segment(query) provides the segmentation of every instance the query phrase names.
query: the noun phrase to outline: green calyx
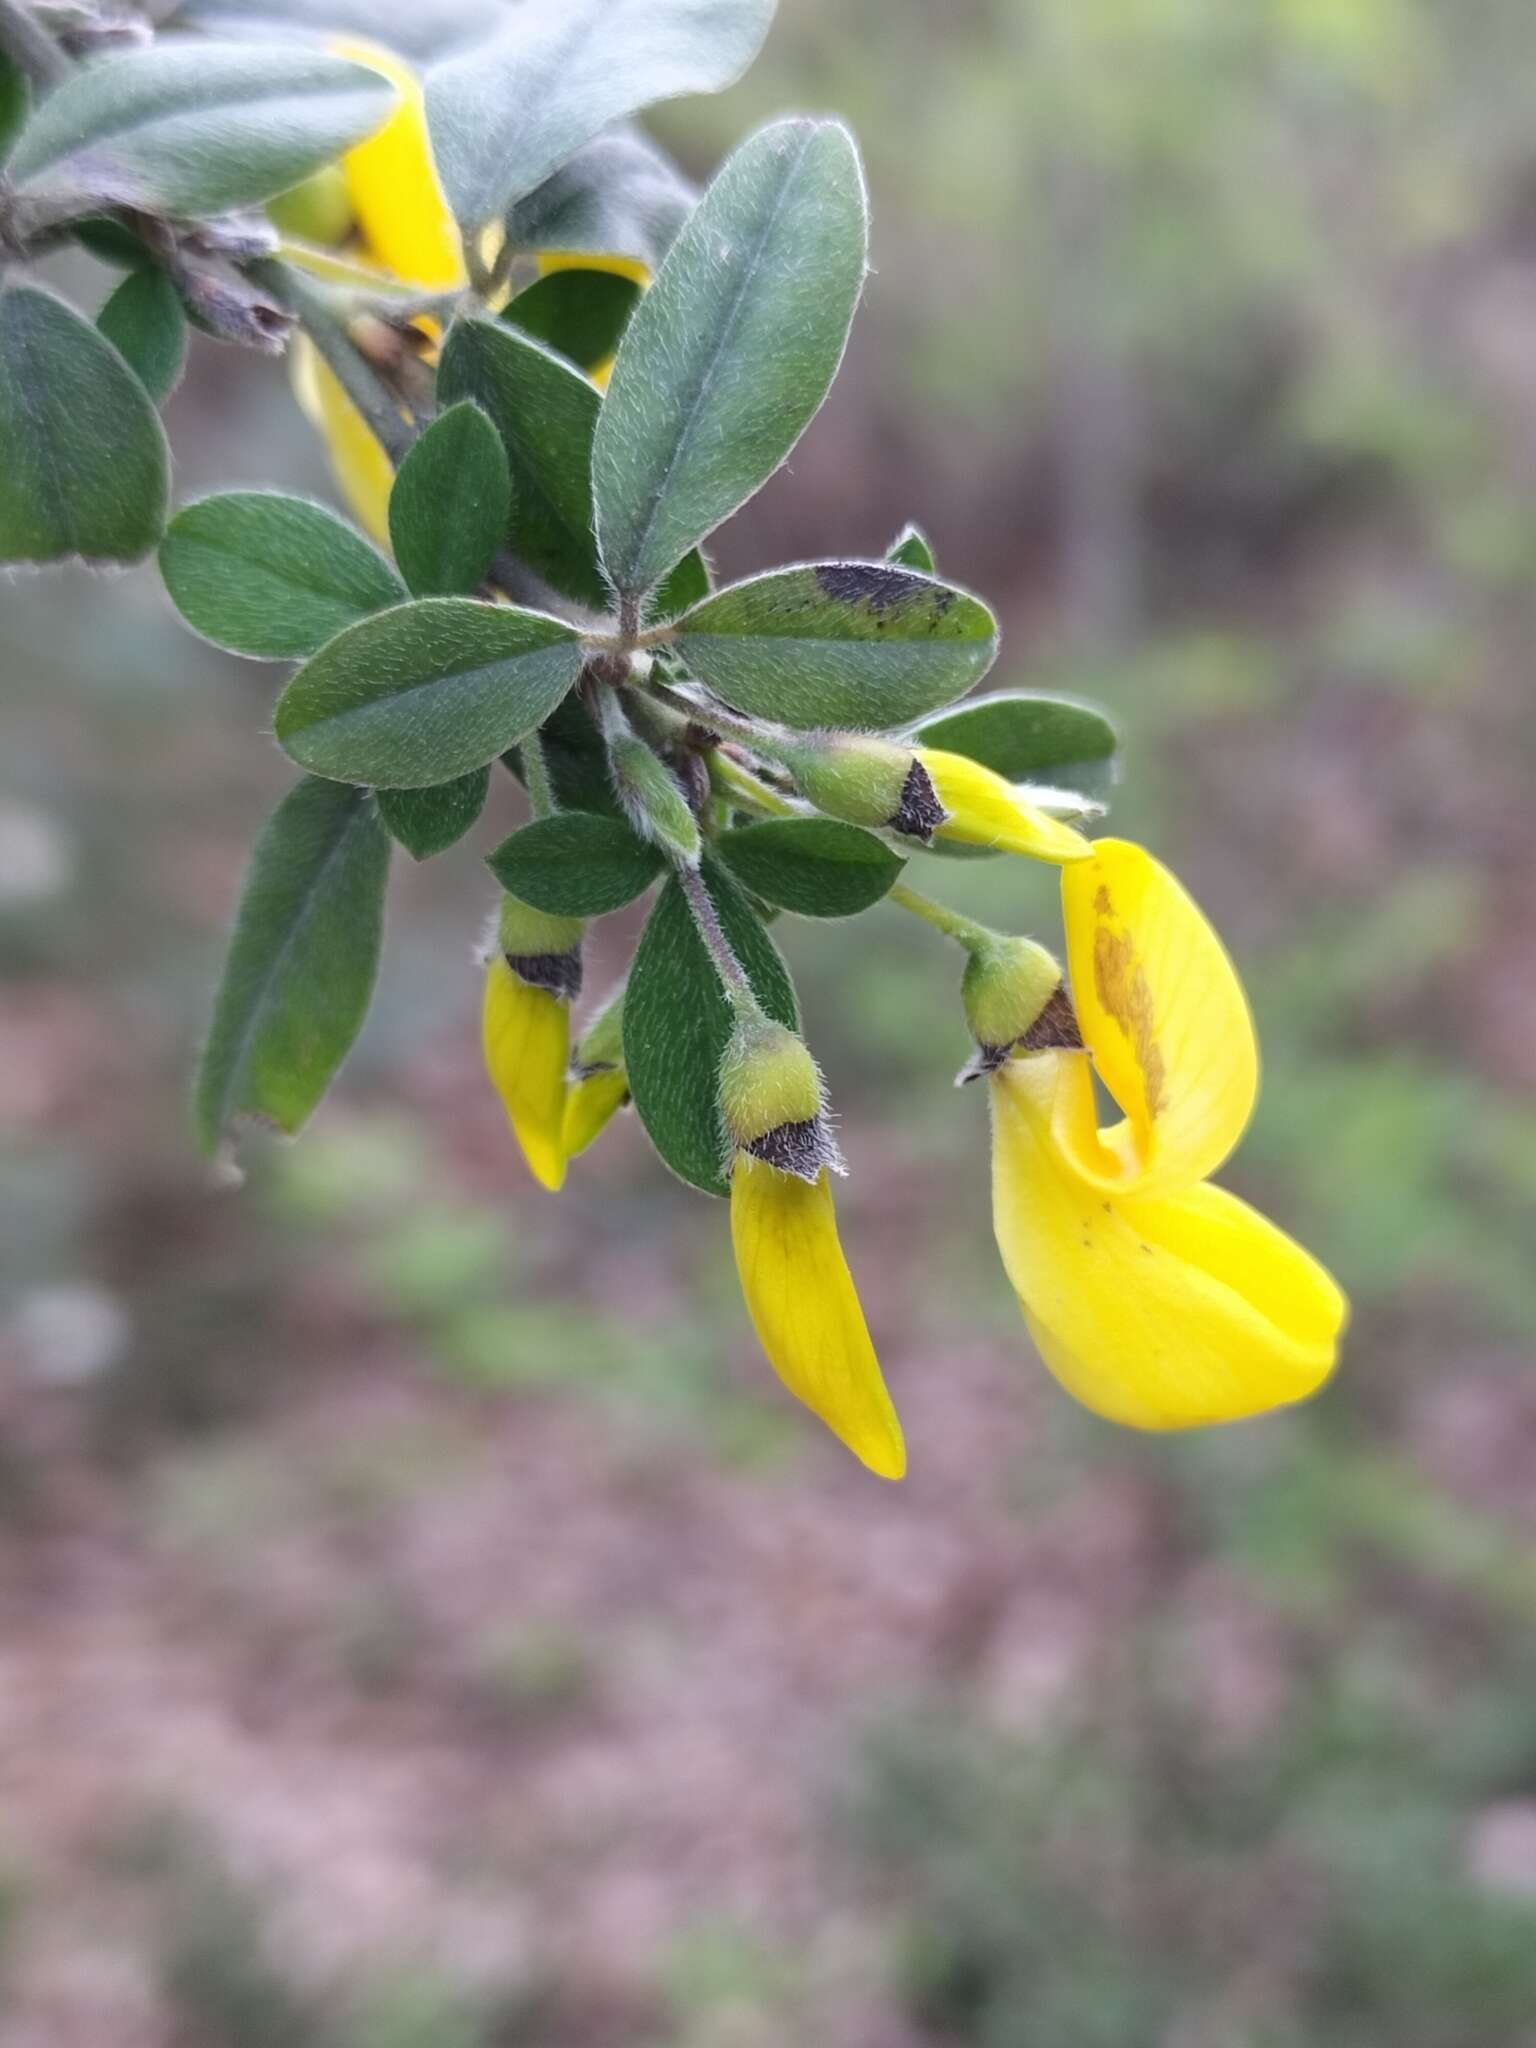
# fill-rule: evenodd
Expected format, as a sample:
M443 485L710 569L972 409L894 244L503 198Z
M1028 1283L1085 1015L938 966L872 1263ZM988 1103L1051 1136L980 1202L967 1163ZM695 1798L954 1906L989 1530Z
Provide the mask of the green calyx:
M584 920L545 913L509 894L504 893L497 923L497 946L511 972L530 987L539 989L563 1001L574 1002L582 991Z
M798 1035L762 1014L744 1016L737 1024L722 1059L719 1082L722 1119L733 1150L756 1151L781 1131L820 1124L823 1110L822 1078L811 1054Z
M1002 1054L1028 1040L1058 999L1066 1003L1061 966L1046 949L1028 939L998 935L971 948L961 985L969 1029L984 1054Z
M870 829L887 828L900 819L908 802L911 779L919 764L912 750L878 736L849 733L818 733L784 740L774 751L793 777L803 796L825 815Z
M624 1063L623 1038L623 1019L625 986L621 983L591 1020L576 1046L572 1059L573 1074L581 1076L605 1070L622 1070Z

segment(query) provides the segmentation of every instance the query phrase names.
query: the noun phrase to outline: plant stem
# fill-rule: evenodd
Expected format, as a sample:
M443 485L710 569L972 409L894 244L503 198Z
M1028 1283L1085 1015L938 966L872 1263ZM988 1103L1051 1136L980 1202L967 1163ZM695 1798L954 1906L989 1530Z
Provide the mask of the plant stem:
M522 744L521 751L525 783L529 796L533 817L537 820L553 816L558 809L541 734L536 730Z
M299 271L288 265L268 262L255 268L297 315L304 330L397 469L415 440L415 430L407 423L386 386L359 351L320 291Z
M10 58L33 84L46 86L58 82L71 68L69 57L45 30L34 20L30 11L20 0L0 0L0 53Z
M989 944L997 935L985 926L897 882L887 893L886 900L906 910L970 950Z
M709 754L710 772L718 790L731 801L773 817L800 817L806 814L799 805L773 788L729 755L718 749Z
M768 737L760 727L712 703L705 705L693 701L669 685L653 681L648 693L672 710L685 716L689 722L736 741L758 753L770 752Z
M674 872L683 891L700 937L710 955L728 1002L739 1016L762 1015L761 1009L746 973L724 930L700 868L679 862L674 865Z

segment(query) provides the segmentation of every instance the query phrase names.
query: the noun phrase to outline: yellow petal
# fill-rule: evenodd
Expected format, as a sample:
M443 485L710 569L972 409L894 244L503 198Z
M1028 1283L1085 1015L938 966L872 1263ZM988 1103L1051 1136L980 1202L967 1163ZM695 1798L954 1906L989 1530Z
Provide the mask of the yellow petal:
M322 431L338 486L357 519L380 546L389 547L388 505L394 473L387 454L335 376L305 335L296 335L290 349L293 388L304 413Z
M414 72L392 52L366 39L346 37L331 40L333 51L382 73L400 93L396 109L380 129L342 158L349 192L369 255L400 279L431 289L455 290L467 283L461 240L438 176L427 127L423 92Z
M1127 1121L1104 1135L1104 1153L1095 1163L1086 1150L1077 1163L1125 1192L1168 1192L1204 1179L1231 1154L1251 1114L1258 1088L1258 1052L1249 1009L1235 969L1210 924L1174 877L1142 847L1111 838L1095 843L1090 860L1063 871L1062 887L1069 973L1082 1036Z
M592 1144L628 1098L627 1074L620 1067L608 1067L583 1076L570 1083L565 1100L561 1145L567 1160L577 1157Z
M1042 1357L1061 1383L1087 1407L1112 1420L1145 1430L1170 1430L1238 1419L1305 1399L1330 1377L1348 1310L1343 1296L1324 1268L1268 1220L1224 1190L1202 1184L1161 1198L1113 1196L1078 1174L1055 1134L1085 1111L1060 1099L1079 1095L1092 1116L1092 1082L1085 1054L1057 1053L1011 1061L992 1080L994 1223L1002 1258Z
M486 1066L506 1109L514 1133L535 1179L549 1191L558 1191L565 1177L566 1155L562 1144L570 1025L569 1006L548 991L531 987L509 969L504 959L496 955L488 966L483 1007L483 1043Z
M1093 851L1091 843L1080 834L1023 799L1011 783L976 761L947 751L918 748L916 752L949 816L936 832L938 838L1010 852L1057 864L1085 861Z
M838 1236L829 1178L825 1169L813 1185L745 1154L739 1154L731 1177L731 1215L734 1250L743 1292L761 1344L783 1381L876 1475L893 1480L904 1476L906 1461L900 1424L886 1388Z

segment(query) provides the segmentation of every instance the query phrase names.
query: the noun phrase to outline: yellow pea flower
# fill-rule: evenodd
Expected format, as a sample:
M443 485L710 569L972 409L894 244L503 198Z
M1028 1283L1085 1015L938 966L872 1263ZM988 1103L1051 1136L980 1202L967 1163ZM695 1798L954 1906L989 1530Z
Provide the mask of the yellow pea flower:
M1085 837L1027 800L1001 775L970 758L945 751L918 747L914 757L926 773L944 814L932 834L938 839L1018 854L1056 864L1086 860L1094 849Z
M578 920L552 917L508 896L503 901L494 951L487 965L482 1018L484 1060L527 1164L538 1183L553 1193L563 1186L568 1158L564 1142L570 1039L570 1004L580 992L582 926Z
M901 1425L887 1391L837 1231L829 1174L840 1169L825 1114L819 1073L806 1047L793 1033L758 1016L737 1026L721 1073L721 1114L732 1149L730 1200L733 1247L744 1298L763 1349L789 1391L806 1404L863 1463L880 1477L897 1481L906 1471Z
M1330 1377L1349 1309L1327 1270L1267 1219L1206 1179L1232 1154L1258 1092L1258 1059L1251 1018L1237 974L1209 923L1172 875L1139 846L1107 839L1062 873L1063 907L1076 1017L1058 990L1024 1045L985 1061L992 1068L994 1223L1001 1256L1039 1350L1053 1373L1085 1406L1110 1419L1146 1430L1170 1430L1237 1419L1305 1399ZM1125 1115L1115 1127L1098 1128L1094 1069Z
M567 1161L588 1149L629 1099L628 1079L624 1064L622 1032L624 989L622 983L587 1027L574 1053L565 1098L561 1145Z

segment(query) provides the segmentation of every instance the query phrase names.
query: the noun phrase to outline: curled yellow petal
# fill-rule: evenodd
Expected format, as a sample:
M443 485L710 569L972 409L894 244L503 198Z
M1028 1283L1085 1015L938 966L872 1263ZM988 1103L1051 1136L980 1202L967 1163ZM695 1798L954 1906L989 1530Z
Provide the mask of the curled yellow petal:
M455 290L468 282L460 237L441 185L431 147L422 88L414 72L394 53L364 38L339 37L330 41L333 51L382 73L399 91L395 111L379 130L344 155L343 167L352 204L369 254L398 278L430 289Z
M623 1068L607 1067L581 1075L569 1084L565 1099L561 1145L567 1159L573 1159L590 1147L628 1098L628 1080Z
M814 1411L860 1460L879 1476L894 1480L904 1476L906 1461L901 1427L885 1385L839 1239L829 1178L825 1168L813 1184L745 1154L739 1154L731 1178L731 1223L738 1272L751 1318L767 1356L790 1391Z
M1227 1192L1204 1184L1153 1197L1113 1195L1079 1173L1057 1137L1064 1125L1092 1115L1092 1083L1086 1054L1056 1053L1011 1061L992 1079L994 1221L1000 1253L1038 1347L1051 1371L1083 1405L1114 1421L1147 1430L1171 1430L1239 1419L1305 1399L1330 1377L1347 1314L1345 1298L1323 1266L1269 1221Z
M394 473L386 452L327 364L322 360L306 336L296 334L290 349L292 384L301 409L323 435L337 484L357 519L375 541L387 549L389 545L388 506Z
M1110 838L1094 844L1091 858L1062 872L1062 896L1071 986L1084 1041L1126 1121L1105 1134L1102 1148L1084 1142L1077 1159L1080 1169L1127 1193L1164 1192L1202 1180L1231 1155L1252 1112L1258 1086L1258 1052L1251 1016L1235 969L1210 924L1176 879L1142 847Z
M533 987L515 975L500 956L493 957L487 970L483 1009L483 1043L486 1066L505 1107L512 1129L534 1178L548 1190L557 1191L564 1182L566 1163L563 1135L570 1028L569 1005L547 990Z
M1009 852L1057 864L1081 862L1092 854L1092 844L1078 832L1023 799L1011 783L977 761L942 750L918 748L917 755L933 783L936 794L949 815L936 831L936 838Z

